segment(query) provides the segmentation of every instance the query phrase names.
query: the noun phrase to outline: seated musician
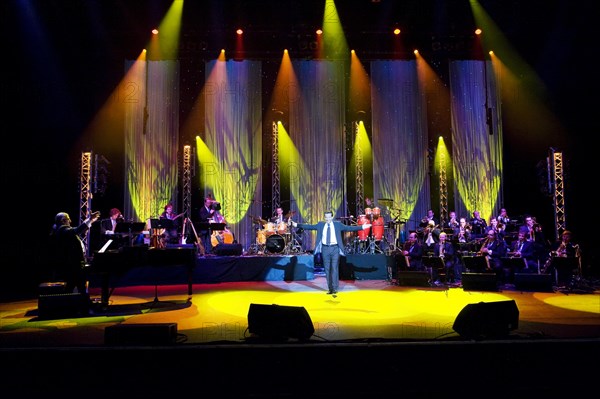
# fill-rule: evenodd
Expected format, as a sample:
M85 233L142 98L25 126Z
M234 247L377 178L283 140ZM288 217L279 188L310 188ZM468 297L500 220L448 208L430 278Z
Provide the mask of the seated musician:
M424 270L422 262L422 258L424 253L424 249L418 240L417 233L413 231L409 233L407 241L404 243L399 255L405 257L406 263L407 270L416 271L422 271Z
M159 219L167 220L171 220L171 226L165 230L165 234L164 239L166 243L173 244L179 244L179 219L183 214L176 215L173 208L173 206L170 202L169 204L165 205L163 213L159 217Z
M456 269L457 265L455 261L455 252L453 244L447 239L447 234L443 232L439 234L439 241L434 244L434 249L433 256L441 258L443 261L446 278L446 282L453 282L456 280L460 279L460 271ZM434 281L438 280L438 270L432 270L432 277Z
M506 255L511 258L520 258L524 259L523 266L518 270L514 270L511 272L528 273L538 273L538 262L535 256L534 247L533 242L527 240L526 232L522 230L518 234L517 240L513 241Z
M490 224L484 228L484 235L487 236L487 232L491 230L495 231L498 238L504 239L505 234L504 230L500 225L497 218L498 217L492 216L490 218Z
M103 235L114 235L116 227L119 222L123 221L123 216L118 208L112 208L109 213L109 218L103 219L100 221L101 233Z
M118 224L124 221L124 219L119 209L117 208L112 208L109 212L109 218L102 219L100 222L100 228L101 238L100 240L103 246L109 240L113 240L113 247L121 247L127 242L126 237L123 237L119 234L115 235L117 228L117 224Z
M458 244L462 247L463 245L470 244L471 240L471 228L468 224L465 218L460 218L458 227L454 229L454 235ZM466 250L468 249L463 249Z
M487 261L487 269L495 272L500 284L504 284L506 281L503 264L503 258L506 257L507 251L506 242L498 237L494 230L489 230L483 242L477 255L486 257Z
M561 240L554 242L551 246L550 258L546 261L543 269L544 273L550 273L556 275L557 284L562 285L567 283L572 276L580 273L579 266L580 250L579 245L572 242L572 232L568 230L564 230L561 235ZM560 262L555 258L564 259L566 262ZM566 261L568 258L574 261Z
M476 210L472 212L473 216L470 220L469 223L471 227L471 234L473 239L486 238L485 229L487 226L485 219L481 217L480 212Z

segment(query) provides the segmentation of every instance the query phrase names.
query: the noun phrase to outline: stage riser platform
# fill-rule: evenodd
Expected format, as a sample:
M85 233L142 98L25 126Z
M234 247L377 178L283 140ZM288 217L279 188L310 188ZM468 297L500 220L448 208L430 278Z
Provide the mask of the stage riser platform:
M156 284L163 285L185 284L190 281L194 284L246 281L300 281L313 280L315 276L314 256L310 253L301 255L277 256L222 256L198 257L191 269L187 264L176 264L144 266L138 266L125 270L121 273L110 273L110 286L152 285ZM345 280L368 280L387 279L387 267L393 264L394 258L383 254L356 254L342 257L340 264L340 279ZM91 276L90 283L92 287L100 286L100 280L95 276Z

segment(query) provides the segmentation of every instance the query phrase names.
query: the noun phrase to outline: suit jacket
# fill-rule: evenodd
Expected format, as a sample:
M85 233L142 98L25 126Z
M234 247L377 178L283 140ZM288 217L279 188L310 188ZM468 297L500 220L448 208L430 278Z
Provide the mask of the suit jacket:
M522 247L520 251L522 258L531 259L535 258L534 257L534 251L535 249L532 241L529 241L525 240ZM511 247L510 252L515 252L519 251L520 243L517 239L512 243Z
M51 236L52 242L53 258L54 266L61 269L76 270L84 266L86 261L84 245L79 235L89 230L87 224L83 223L76 228L69 226L63 225L54 230Z
M105 234L107 230L108 231L112 231L113 227L112 226L112 220L111 218L108 218L100 220L101 234Z
M206 206L203 205L200 210L199 213L199 222L205 223L209 222L209 219L214 216L214 212L212 209L207 211ZM204 234L208 233L208 230L202 230L200 231Z
M352 226L346 225L338 221L333 221L336 239L340 255L345 255L344 250L344 245L342 237L342 231L359 231L363 229L362 225L358 226ZM326 222L321 221L316 224L306 224L298 223L296 227L302 228L306 230L316 230L317 234L316 243L314 253L322 253L322 245L323 231L325 227Z

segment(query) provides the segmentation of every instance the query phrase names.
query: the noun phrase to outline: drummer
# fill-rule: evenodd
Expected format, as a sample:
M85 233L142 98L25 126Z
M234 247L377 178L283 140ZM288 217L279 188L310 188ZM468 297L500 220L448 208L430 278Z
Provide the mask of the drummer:
M276 232L281 235L286 234L288 231L287 221L294 212L290 211L287 215L284 215L283 210L280 206L276 210L276 215L270 219L273 224L273 227Z
M271 222L278 224L284 222L284 217L283 210L281 207L277 207L279 208L276 208L276 214L275 216L271 218Z

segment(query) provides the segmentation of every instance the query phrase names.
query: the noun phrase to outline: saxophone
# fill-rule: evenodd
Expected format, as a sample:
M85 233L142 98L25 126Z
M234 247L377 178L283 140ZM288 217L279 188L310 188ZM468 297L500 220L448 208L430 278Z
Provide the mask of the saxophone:
M487 270L491 270L490 261L490 257L488 253L487 246L494 240L492 240L488 237L487 236L480 248L480 249L477 253L478 256L484 256L486 261L486 266Z
M546 274L552 262L552 259L556 257L565 257L567 256L566 251L566 245L562 240L558 248L554 251L550 251L550 256L546 261L542 270L542 273Z

